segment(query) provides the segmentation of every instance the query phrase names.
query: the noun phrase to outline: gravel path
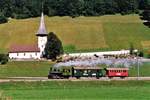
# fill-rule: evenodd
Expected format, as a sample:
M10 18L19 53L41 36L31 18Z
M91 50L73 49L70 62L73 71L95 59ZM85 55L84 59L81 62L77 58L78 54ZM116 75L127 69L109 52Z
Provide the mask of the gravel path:
M78 79L74 78L64 79L49 79L46 77L10 77L6 79L0 79L0 82L15 82L24 81L28 82L41 81L111 81L112 80L121 81L136 80L150 80L150 77L127 77L123 79L119 78L120 77L115 77L111 79L110 79L107 77L103 77L99 79L93 78L82 78Z

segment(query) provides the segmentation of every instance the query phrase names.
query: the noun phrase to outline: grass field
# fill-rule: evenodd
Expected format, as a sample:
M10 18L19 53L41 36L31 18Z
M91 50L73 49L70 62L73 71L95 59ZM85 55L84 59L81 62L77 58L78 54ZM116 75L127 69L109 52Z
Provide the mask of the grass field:
M128 49L131 42L135 47L142 48L149 48L150 46L150 28L147 27L143 25L138 15L128 15L124 16L118 15L105 15L107 16L95 17L79 17L75 18L67 17L45 17L45 22L47 27L47 31L51 33L51 31L56 33L63 43L64 48L66 52L69 51L69 52L80 51L90 51L109 50ZM20 20L10 19L9 23L4 24L0 24L0 51L2 52L6 52L11 44L35 44L37 40L35 34L37 31L39 26L39 22L40 18L31 18L29 19Z
M144 62L146 63L142 63L144 64L139 67L139 70L140 74L139 72L140 76L150 76L150 62ZM137 66L133 66L135 67L130 68L129 72L129 76L137 76L138 72Z
M81 82L79 81L74 82L68 81L53 81L49 82L16 82L4 83L0 83L0 91L2 95L3 98L8 98L8 100L149 100L150 98L150 94L149 96L150 90L150 81L88 81L90 82L86 81Z
M8 64L4 65L0 65L0 78L15 77L47 77L49 70L49 68L53 66L53 63L49 62L34 62L30 61L26 62L20 62L16 61L18 62L9 62ZM150 76L150 63L144 63L144 64L140 66L140 76ZM137 66L133 66L135 67L130 68L129 72L129 76L137 76Z
M8 64L4 65L0 65L0 78L13 77L22 77L20 76L25 77L31 76L29 77L34 76L32 77L36 76L43 77L41 76L46 77L47 77L49 69L52 65L52 64L53 63L49 62L44 61L46 62L31 61L27 61L23 62L25 61L20 62L16 61L18 62L9 62Z

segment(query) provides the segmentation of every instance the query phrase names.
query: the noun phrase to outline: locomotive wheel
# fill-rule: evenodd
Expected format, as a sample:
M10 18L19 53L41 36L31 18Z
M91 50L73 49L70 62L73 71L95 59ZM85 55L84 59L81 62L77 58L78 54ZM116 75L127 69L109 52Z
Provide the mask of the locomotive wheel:
M78 76L75 78L80 79L80 77Z
M111 79L114 77L110 76L107 78Z
M123 76L119 78L124 79L125 79L125 76Z
M59 79L61 78L57 75L55 75L51 78L55 79Z
M65 76L62 78L69 79L70 76Z
M99 79L101 77L96 77L96 79Z

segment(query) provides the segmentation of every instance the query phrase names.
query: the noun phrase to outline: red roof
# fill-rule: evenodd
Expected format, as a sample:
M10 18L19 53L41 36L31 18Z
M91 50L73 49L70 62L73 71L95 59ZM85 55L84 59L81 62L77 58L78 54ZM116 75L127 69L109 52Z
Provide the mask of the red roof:
M99 67L74 67L74 69L94 69L92 70L97 69L103 69Z
M37 45L11 45L9 51L10 53L21 52L40 52L40 50Z
M127 68L106 68L106 70L130 70Z

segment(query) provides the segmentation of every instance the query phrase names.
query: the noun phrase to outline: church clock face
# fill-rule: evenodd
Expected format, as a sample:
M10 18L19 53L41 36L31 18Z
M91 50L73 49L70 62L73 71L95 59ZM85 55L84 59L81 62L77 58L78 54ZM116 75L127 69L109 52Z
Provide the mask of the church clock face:
M43 39L41 39L41 44L43 41Z

